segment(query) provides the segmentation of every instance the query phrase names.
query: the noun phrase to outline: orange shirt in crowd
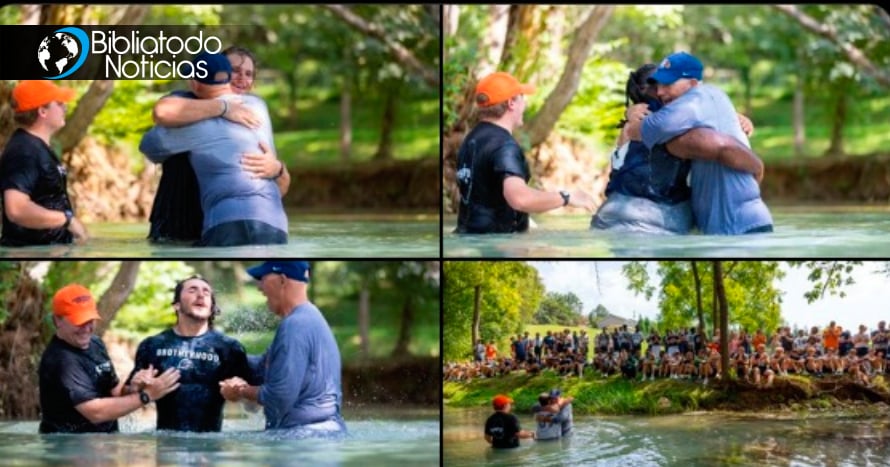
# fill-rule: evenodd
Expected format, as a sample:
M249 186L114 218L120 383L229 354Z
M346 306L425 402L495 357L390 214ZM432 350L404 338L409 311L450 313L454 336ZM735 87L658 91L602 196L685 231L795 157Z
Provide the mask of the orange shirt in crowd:
M485 349L486 359L489 360L495 360L497 356L497 350L495 346L491 344L487 344Z
M755 334L752 339L752 348L754 349L758 349L760 344L766 344L766 336L763 334Z
M823 344L826 349L833 349L837 350L839 346L839 337L841 333L841 328L837 326L833 328L826 328L823 334Z

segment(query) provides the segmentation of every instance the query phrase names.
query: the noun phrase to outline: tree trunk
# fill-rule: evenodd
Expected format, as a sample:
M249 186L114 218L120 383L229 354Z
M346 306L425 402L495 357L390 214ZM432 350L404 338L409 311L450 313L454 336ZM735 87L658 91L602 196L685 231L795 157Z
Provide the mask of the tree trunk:
M848 102L847 93L844 89L849 89L850 81L845 79L841 81L843 84L837 87L835 105L832 121L830 144L825 155L838 156L844 155L843 144L843 130L845 125L848 108Z
M697 262L692 260L691 264L693 275L696 297L697 311L699 323L698 332L702 337L703 342L706 342L704 331L705 331L705 327L703 313L701 284L701 280L697 266Z
M481 285L476 285L474 289L474 303L472 325L472 352L475 352L475 346L480 337L480 313L481 291Z
M45 295L38 282L30 277L26 271L27 267L23 266L14 286L2 299L9 314L0 328L0 419L35 419L39 417L38 364L49 337L49 329L44 326L45 310Z
M359 300L359 322L360 344L360 358L366 360L369 358L369 339L370 317L370 292L368 286L367 281L363 280L361 286Z
M724 382L729 380L729 362L728 341L729 337L728 328L728 307L723 279L722 263L719 261L713 261L713 267L714 289L718 302L720 310L719 316L721 365L721 370L722 378Z
M488 24L484 35L481 41L481 58L472 73L471 86L474 88L477 80L499 69L506 51L506 44L510 34L509 29L511 10L510 5L489 5Z
M747 116L751 116L753 112L752 97L751 70L751 66L744 66L740 71L740 76L743 83L744 98L743 107L743 113Z
M804 154L806 140L805 131L805 117L804 110L805 98L804 87L805 77L803 74L807 68L803 66L803 61L802 52L799 51L797 55L797 73L795 74L796 84L794 88L793 103L793 113L792 117L794 137L794 155L799 157Z
M544 142L552 130L557 120L576 93L580 80L581 73L598 35L614 11L614 5L597 5L591 9L590 13L586 19L576 31L568 52L568 57L559 80L551 93L547 96L539 113L529 120L526 126L531 146L535 147Z
M454 36L459 28L460 5L446 4L443 7L444 23L442 29L443 37Z
M78 99L74 112L66 120L65 126L59 130L55 137L61 143L63 155L67 155L74 147L78 145L86 134L89 127L112 93L114 86L114 80L94 80L85 94ZM63 162L68 163L67 157L63 156Z
M98 301L97 306L100 315L102 319L98 321L95 331L95 335L101 338L104 333L108 328L114 317L124 303L133 291L141 262L139 261L122 261L119 269L109 287Z
M340 103L340 154L342 162L348 161L350 157L352 137L351 112L351 93L350 84L344 81Z
M385 86L385 93L384 111L382 116L380 140L377 151L372 158L377 161L384 161L393 159L393 136L398 106L398 99L402 86L402 80L389 80L388 86Z
M409 355L409 347L411 339L411 329L413 325L414 317L414 310L412 297L409 293L405 299L403 304L400 330L396 345L392 353L392 357L405 357Z

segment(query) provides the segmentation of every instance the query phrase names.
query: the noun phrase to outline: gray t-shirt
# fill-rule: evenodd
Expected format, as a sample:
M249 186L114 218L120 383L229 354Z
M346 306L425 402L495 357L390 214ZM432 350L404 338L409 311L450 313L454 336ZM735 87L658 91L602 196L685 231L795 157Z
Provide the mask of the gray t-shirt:
M208 119L180 127L172 128L155 126L144 135L139 148L152 162L161 163L169 156L188 151L190 161L196 172L199 184L204 221L202 228L204 232L217 225L231 221L248 220L262 221L287 233L287 220L277 185L274 180L252 177L241 165L242 154L249 152L260 152L259 143L263 142L274 150L271 123L266 104L257 96L226 94L223 99L241 98L242 102L260 117L261 126L254 130L220 117Z
M308 302L298 306L280 323L270 347L260 361L265 368L263 383L258 394L258 400L263 405L266 418L266 429L286 429L309 425L340 417L340 408L342 403L341 362L339 350L330 327L316 306ZM259 363L251 359L252 364Z
M703 233L711 235L736 235L758 228L772 225L771 214L760 196L759 185L752 174L731 169L716 161L693 159L691 173L692 208L696 224ZM738 121L737 113L727 95L721 89L705 84L698 84L678 98L643 120L641 130L643 143L650 148L664 143L695 128L706 127L734 137L750 148L749 142Z

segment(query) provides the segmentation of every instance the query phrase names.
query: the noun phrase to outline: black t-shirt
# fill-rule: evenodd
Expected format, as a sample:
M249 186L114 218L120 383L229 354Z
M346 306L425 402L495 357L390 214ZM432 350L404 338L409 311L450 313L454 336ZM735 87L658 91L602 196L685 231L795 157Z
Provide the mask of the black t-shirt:
M100 339L93 336L88 349L80 349L70 345L54 335L42 356L38 370L40 395L41 414L40 433L75 433L98 432L118 432L118 424L116 420L97 424L92 423L75 409L77 405L98 398L109 397L119 381L104 345Z
M193 337L179 336L170 329L142 341L137 350L134 369L127 380L128 384L136 371L147 368L150 364L160 373L169 368L178 368L181 374L178 389L157 401L157 429L204 432L221 430L224 400L220 393L219 382L234 376L239 376L250 383L254 383L248 366L246 352L239 342L216 331L211 330L202 335Z
M467 135L459 150L457 180L461 197L458 212L458 224L456 233L502 233L523 232L528 229L528 214L512 209L503 196L503 182L507 176L518 176L528 183L530 177L528 165L521 149L516 141L506 129L492 123L482 121Z
M51 148L41 139L20 128L13 133L0 158L0 198L7 189L14 189L29 195L33 202L47 209L61 211L72 209L67 193L67 171ZM74 236L66 229L60 228L46 229L30 229L14 223L7 216L4 208L2 218L3 224L0 244L7 246L43 245L58 243L71 243Z
M512 448L519 447L519 441L518 434L520 430L519 421L515 415L501 412L496 412L487 419L485 427L485 434L492 437L492 448Z
M170 157L162 163L162 172L150 215L150 230L148 238L154 242L183 241L198 241L201 237L204 216L200 201L200 193L196 174L188 158L189 152L183 152ZM186 91L174 91L170 96L197 98L193 93Z

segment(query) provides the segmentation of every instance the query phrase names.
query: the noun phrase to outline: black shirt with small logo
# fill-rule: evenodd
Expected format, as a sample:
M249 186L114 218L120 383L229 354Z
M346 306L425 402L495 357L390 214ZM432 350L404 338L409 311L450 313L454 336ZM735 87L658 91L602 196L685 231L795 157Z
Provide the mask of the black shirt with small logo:
M487 419L485 427L485 434L492 437L492 448L514 448L519 447L519 441L518 434L520 431L520 426L519 421L515 415L501 412L496 412Z
M457 179L460 195L460 204L458 208L458 218L457 233L504 233L523 232L528 230L528 214L514 209L508 204L503 194L503 181L510 176L518 176L526 182L531 178L527 162L520 147L509 131L493 123L482 121L469 133L459 149Z
M211 330L199 336L181 336L169 329L141 342L137 350L134 369L127 380L128 385L136 371L147 368L151 364L159 373L171 368L177 368L180 372L180 385L178 389L157 401L157 429L203 432L220 431L222 426L224 399L220 393L219 382L237 375L251 384L256 384L249 368L245 350L239 342L216 331Z
M111 396L111 390L119 384L119 379L110 360L105 346L98 337L92 336L88 349L82 349L72 346L54 335L41 358L38 372L39 380L41 415L39 433L63 433L118 432L118 424L116 420L94 424L75 409L77 405L95 399Z
M72 210L71 204L67 194L67 172L54 152L44 141L22 129L17 129L8 142L0 158L0 198L7 189L14 189L28 195L34 203L47 209L59 211ZM4 206L2 218L3 223L0 244L7 246L45 245L73 242L73 235L65 228L31 229L12 222L8 217Z

